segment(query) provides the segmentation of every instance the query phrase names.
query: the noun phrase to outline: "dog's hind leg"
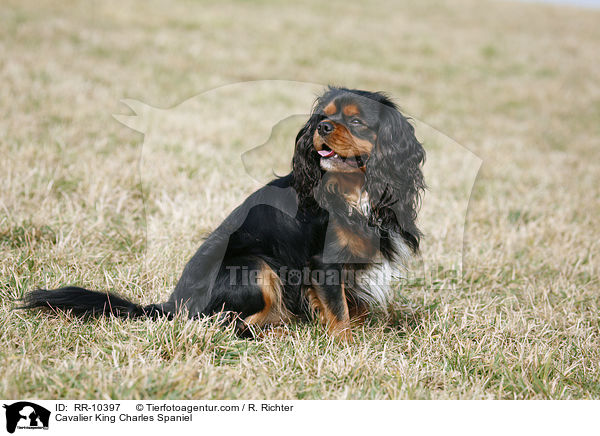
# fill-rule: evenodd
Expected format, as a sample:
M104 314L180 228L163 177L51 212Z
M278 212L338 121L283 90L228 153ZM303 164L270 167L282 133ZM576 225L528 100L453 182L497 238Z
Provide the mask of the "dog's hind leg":
M219 272L212 294L211 302L207 308L207 314L222 312L227 315L223 319L234 320L239 333L245 336L252 333L250 326L264 327L280 325L290 320L292 316L285 305L283 298L283 286L279 277L271 267L262 259L253 256L251 257L237 257L229 260L224 264Z
M291 315L286 308L283 299L283 286L279 277L263 260L259 265L257 276L257 285L260 289L261 294L264 302L264 306L262 310L247 317L243 320L248 324L261 326L282 324L290 320Z

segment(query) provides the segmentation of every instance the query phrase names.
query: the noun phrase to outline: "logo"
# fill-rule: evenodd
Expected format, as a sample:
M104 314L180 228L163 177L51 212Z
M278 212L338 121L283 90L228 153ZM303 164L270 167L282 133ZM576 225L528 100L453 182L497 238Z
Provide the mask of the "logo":
M14 433L16 429L48 429L50 416L51 412L48 410L34 403L22 401L7 405L2 405L6 410L6 428L9 433Z

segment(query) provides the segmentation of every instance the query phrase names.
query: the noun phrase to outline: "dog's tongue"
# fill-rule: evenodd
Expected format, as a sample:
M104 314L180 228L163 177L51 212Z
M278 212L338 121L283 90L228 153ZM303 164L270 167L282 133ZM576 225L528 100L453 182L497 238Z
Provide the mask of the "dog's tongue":
M327 158L332 156L336 154L335 153L333 150L321 150L317 153L322 157Z

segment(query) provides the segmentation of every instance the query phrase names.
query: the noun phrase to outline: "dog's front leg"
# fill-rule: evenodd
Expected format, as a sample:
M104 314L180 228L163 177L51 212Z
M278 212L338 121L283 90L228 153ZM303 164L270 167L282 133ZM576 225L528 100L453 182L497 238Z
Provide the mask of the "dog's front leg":
M311 309L318 314L321 322L327 329L328 333L345 342L352 343L352 336L350 326L349 312L345 292L343 277L343 269L341 265L324 263L319 259L313 258L311 262L311 285L307 292L307 295Z

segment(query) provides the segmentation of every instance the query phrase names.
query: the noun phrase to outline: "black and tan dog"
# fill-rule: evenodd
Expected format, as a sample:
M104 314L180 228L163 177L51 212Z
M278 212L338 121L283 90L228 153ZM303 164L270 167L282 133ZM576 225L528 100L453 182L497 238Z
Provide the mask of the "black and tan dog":
M330 333L345 341L351 341L350 318L363 316L376 306L384 305L390 297L390 280L409 255L418 251L421 236L415 222L424 184L421 168L425 155L412 126L388 97L381 93L330 87L317 100L310 118L297 135L291 173L273 181L247 198L206 240L187 264L174 291L166 303L140 306L113 294L71 287L49 291L37 290L26 294L24 308L48 307L71 311L74 315L171 316L182 308L192 317L223 313L234 314L242 332L247 325L276 325L294 319L307 319L317 314Z

